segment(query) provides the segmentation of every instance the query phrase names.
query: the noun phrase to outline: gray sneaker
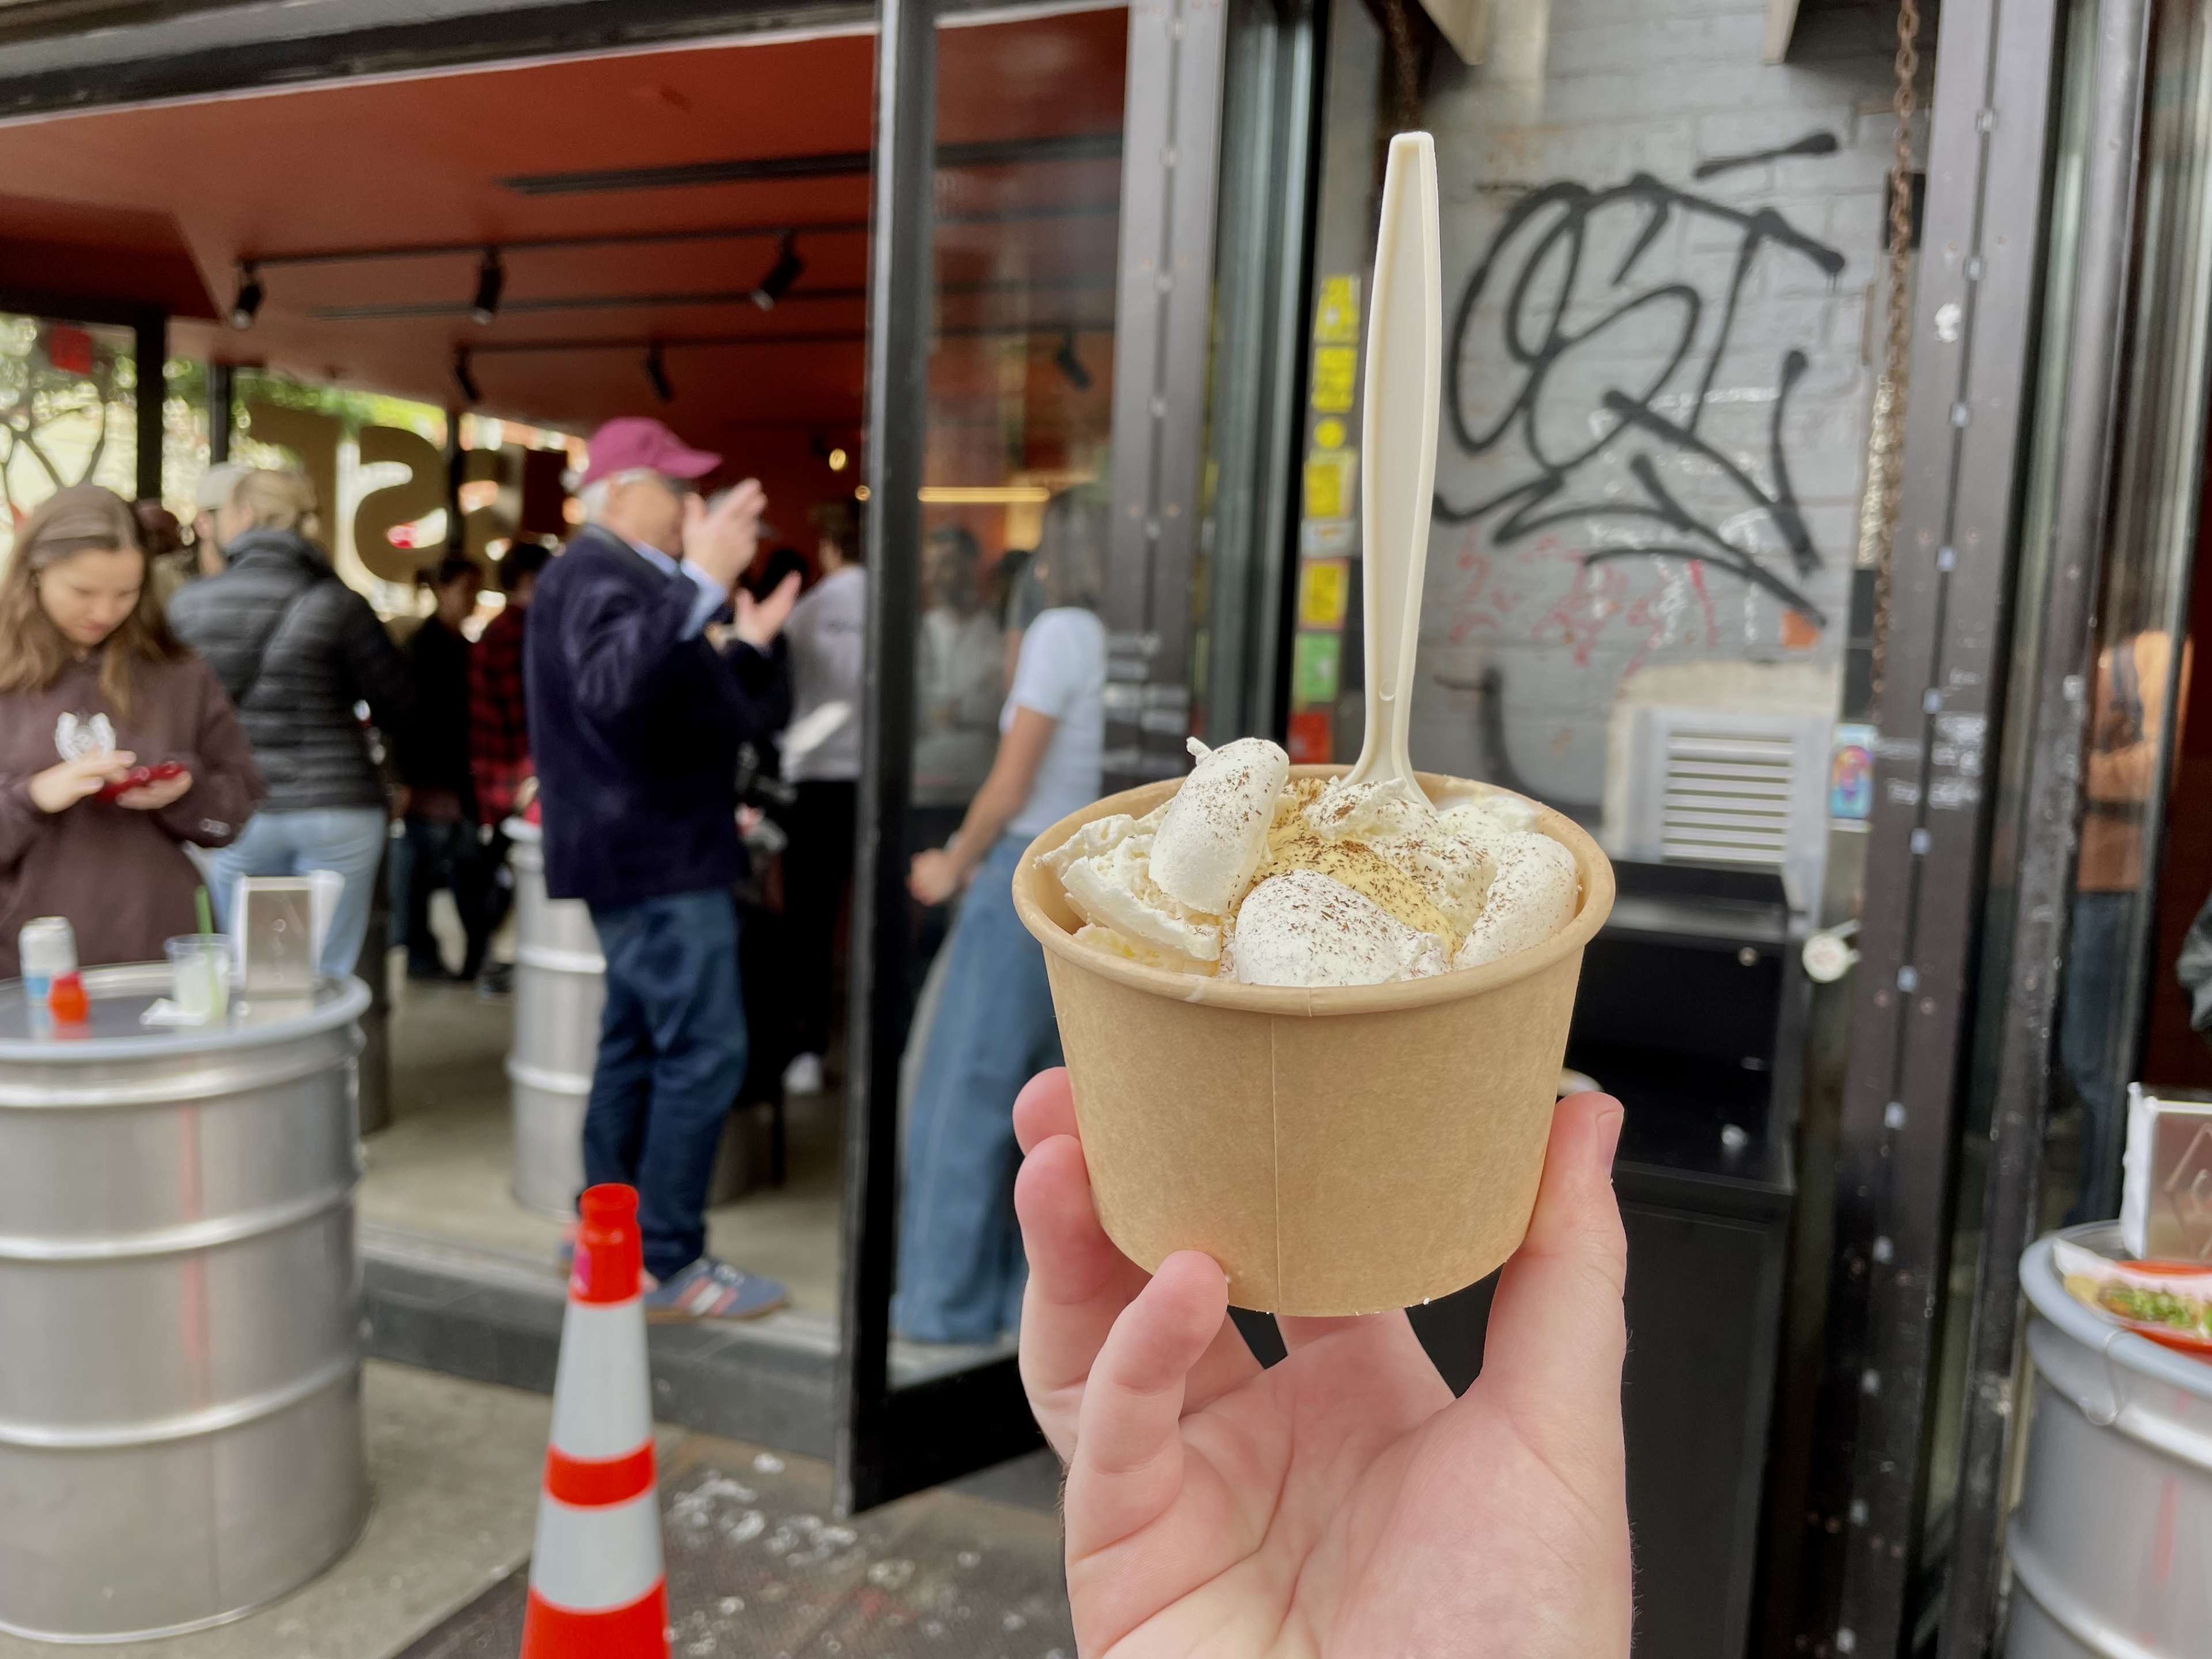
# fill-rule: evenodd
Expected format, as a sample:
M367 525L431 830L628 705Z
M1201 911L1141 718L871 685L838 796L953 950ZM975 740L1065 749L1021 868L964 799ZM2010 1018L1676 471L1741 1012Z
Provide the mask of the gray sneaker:
M788 1291L780 1281L744 1272L716 1258L703 1255L665 1281L647 1291L643 1297L647 1320L659 1322L693 1320L744 1320L757 1317L785 1306Z

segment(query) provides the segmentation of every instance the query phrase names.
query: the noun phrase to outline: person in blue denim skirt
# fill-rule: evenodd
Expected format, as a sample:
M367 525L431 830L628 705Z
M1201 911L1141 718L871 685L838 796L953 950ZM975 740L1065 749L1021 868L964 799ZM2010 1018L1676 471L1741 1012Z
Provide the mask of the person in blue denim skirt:
M949 939L941 999L926 1045L907 1130L894 1329L910 1341L981 1344L1018 1327L1025 1267L1011 1196L1018 1156L1011 1114L1025 1081L1062 1058L1042 951L1015 915L1011 884L1022 850L1040 831L1097 798L1101 789L1106 657L1104 629L1094 609L1102 591L1109 514L1103 497L1089 491L1062 491L1047 505L1033 568L1046 606L1027 627L1000 722L1001 737L990 772L946 847L921 853L911 862L908 889L920 903L939 905L967 888Z
M792 690L781 631L798 592L795 578L761 601L736 586L756 555L763 492L749 479L710 510L694 489L722 458L688 448L659 422L630 417L609 422L591 441L580 492L589 522L538 580L525 644L524 686L540 797L549 894L588 903L605 963L606 1004L582 1140L585 1182L637 1188L650 1317L702 1319L754 1317L783 1304L784 1287L706 1255L704 1210L721 1131L748 1069L733 890L747 866L736 823L738 749L769 739L788 721ZM708 640L708 624L734 605L734 640L724 649Z

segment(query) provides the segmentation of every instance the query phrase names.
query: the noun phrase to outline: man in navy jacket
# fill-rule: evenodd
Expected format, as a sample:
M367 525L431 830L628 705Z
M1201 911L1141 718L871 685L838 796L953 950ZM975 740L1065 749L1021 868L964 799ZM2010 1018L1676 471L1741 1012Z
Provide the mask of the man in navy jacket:
M709 511L695 488L722 458L689 448L658 421L625 417L594 434L580 489L589 522L538 579L526 645L526 694L541 798L549 893L588 903L605 961L606 1002L583 1138L586 1182L635 1185L653 1310L684 1318L750 1317L782 1304L783 1286L705 1255L704 1206L722 1127L746 1073L747 1036L740 994L733 888L747 865L735 822L738 754L742 743L769 740L789 720L792 689L781 631L797 593L797 576L757 603L736 583L754 559L764 494L749 479ZM707 629L734 605L734 640L719 648Z

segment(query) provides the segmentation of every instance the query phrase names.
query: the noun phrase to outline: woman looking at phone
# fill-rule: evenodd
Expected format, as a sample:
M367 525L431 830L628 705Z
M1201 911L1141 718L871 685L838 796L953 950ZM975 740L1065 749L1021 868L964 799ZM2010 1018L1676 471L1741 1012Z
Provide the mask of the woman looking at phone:
M53 495L22 524L0 580L0 979L18 976L17 934L25 921L52 913L71 921L83 965L161 959L167 939L197 931L194 894L201 880L184 846L222 847L237 835L263 792L243 729L210 669L175 639L152 592L136 517L122 499L99 486L78 485Z

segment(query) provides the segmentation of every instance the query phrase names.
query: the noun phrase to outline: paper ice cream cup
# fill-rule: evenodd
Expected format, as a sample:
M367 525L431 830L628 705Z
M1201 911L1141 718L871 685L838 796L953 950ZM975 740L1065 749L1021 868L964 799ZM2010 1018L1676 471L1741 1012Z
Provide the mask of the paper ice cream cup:
M1148 1271L1178 1249L1203 1250L1226 1271L1233 1304L1291 1316L1341 1315L1411 1306L1474 1284L1502 1265L1524 1237L1541 1174L1583 949L1604 921L1615 896L1612 868L1595 842L1574 822L1546 807L1533 827L1568 848L1581 875L1577 915L1546 943L1475 969L1384 985L1311 988L1247 985L1154 969L1075 942L1079 920L1042 855L1097 817L1149 812L1179 786L1168 781L1112 795L1059 822L1028 847L1013 883L1018 913L1043 947L1098 1217L1116 1246ZM1422 774L1432 801L1494 791L1462 781ZM1291 776L1334 776L1347 769L1302 765Z

